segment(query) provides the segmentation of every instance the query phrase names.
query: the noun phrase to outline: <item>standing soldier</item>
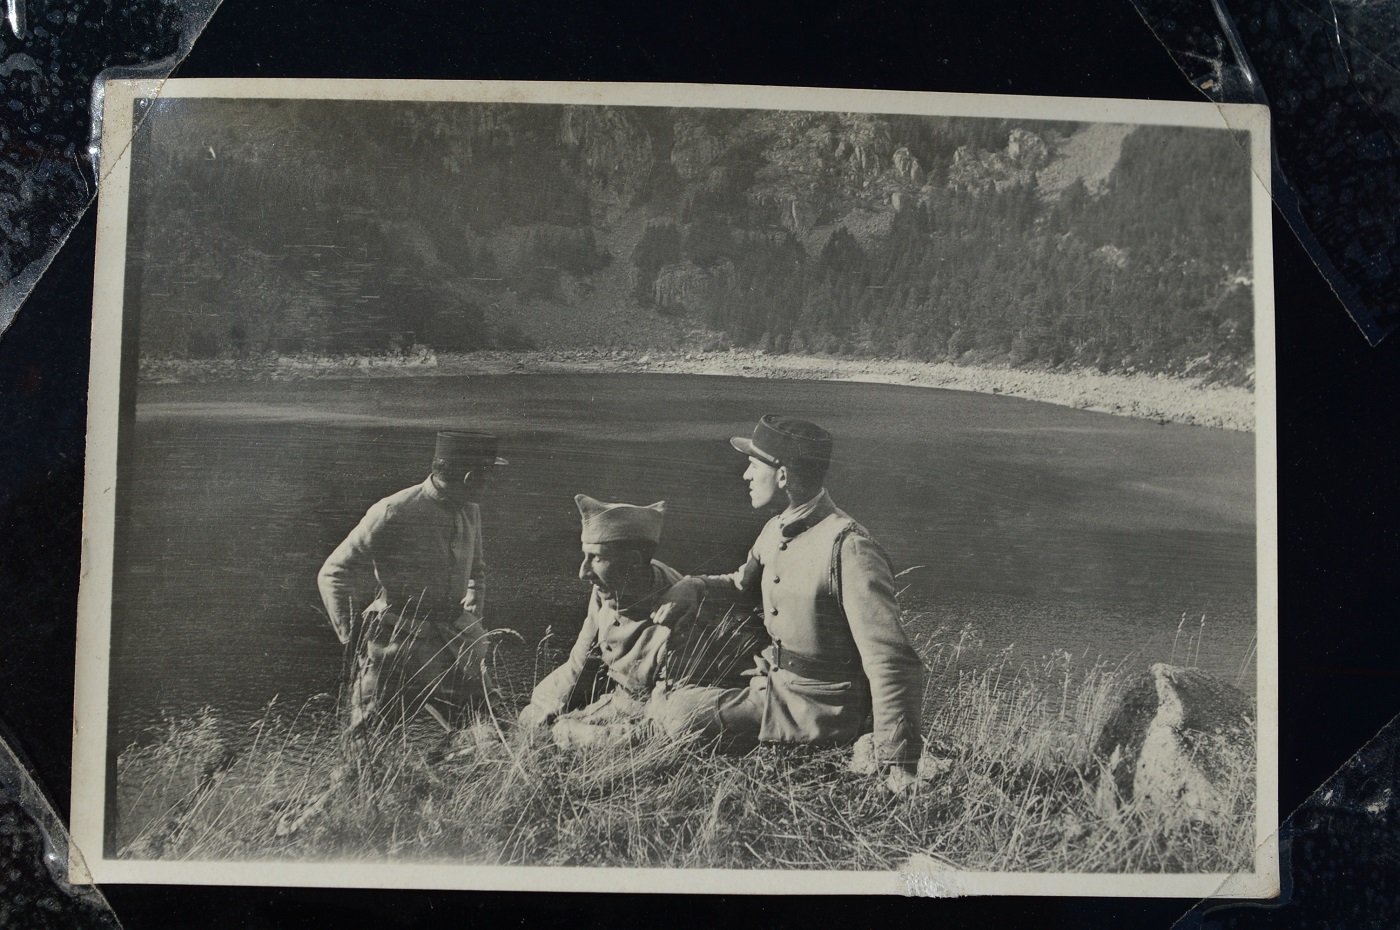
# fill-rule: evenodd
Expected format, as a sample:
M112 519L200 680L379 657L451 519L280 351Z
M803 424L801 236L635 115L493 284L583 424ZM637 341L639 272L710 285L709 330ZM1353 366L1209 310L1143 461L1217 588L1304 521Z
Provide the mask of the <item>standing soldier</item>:
M351 732L362 732L367 725L410 720L423 710L448 731L460 722L465 712L479 705L485 689L486 631L482 624L485 574L479 501L495 466L507 464L496 455L497 437L475 432L439 431L429 478L377 502L326 561L318 576L319 589L333 628L342 643L350 643L355 664L350 713ZM357 618L353 608L355 592L373 590L377 585L378 595Z
M860 524L834 505L823 484L833 449L830 435L812 422L767 414L756 425L752 438L734 437L730 444L750 460L744 475L755 510L780 502L786 508L763 527L742 568L729 575L685 577L668 596L683 620L707 597L761 599L765 624L773 642L756 657L748 688L683 687L658 691L649 704L648 716L673 736L700 731L729 751L746 751L759 743L851 745L873 724L873 749L891 789L901 793L914 784L922 746L920 721L925 671L903 628L891 568L884 553Z

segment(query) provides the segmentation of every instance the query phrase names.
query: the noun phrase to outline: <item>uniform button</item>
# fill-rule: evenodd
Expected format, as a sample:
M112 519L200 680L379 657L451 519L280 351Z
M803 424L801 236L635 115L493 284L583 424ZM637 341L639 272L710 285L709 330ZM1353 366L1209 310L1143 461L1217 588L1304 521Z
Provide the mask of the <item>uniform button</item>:
M777 607L773 607L770 611L772 615L776 615L780 612L779 611Z
M774 577L773 582L775 584L780 583L781 579L778 577Z
M785 551L788 547L788 546L787 542L784 542L780 544L779 549Z

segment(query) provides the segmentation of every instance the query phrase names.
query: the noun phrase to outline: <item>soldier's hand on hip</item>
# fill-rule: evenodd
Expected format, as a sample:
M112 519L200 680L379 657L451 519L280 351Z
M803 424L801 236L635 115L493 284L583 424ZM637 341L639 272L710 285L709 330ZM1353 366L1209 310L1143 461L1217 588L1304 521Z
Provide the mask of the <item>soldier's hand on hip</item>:
M762 653L754 656L755 666L740 673L741 677L751 678L756 677L767 677L772 667L768 659Z

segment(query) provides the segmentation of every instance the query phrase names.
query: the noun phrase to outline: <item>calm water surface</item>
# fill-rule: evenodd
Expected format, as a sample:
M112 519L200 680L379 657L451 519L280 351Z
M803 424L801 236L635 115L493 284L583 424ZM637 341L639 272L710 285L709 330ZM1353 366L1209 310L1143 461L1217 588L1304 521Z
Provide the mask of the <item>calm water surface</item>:
M142 385L129 467L121 475L111 671L116 746L126 745L163 719L211 705L230 717L258 717L271 699L290 707L337 687L343 656L321 610L314 577L322 561L376 499L425 478L436 428L452 426L496 431L508 460L483 507L488 561L487 625L517 630L523 640L503 647L520 683L562 656L581 623L587 592L576 577L578 520L573 494L638 503L669 502L660 558L687 573L737 568L768 514L750 510L741 476L746 461L727 445L763 412L784 412L821 421L837 438L836 459L827 483L835 499L881 541L910 587L902 597L919 632L972 623L989 643L1033 659L1054 651L1142 666L1183 654L1188 635L1200 640L1200 665L1250 686L1255 611L1253 435L1120 418L1009 398L897 386L656 375L520 375L267 384Z

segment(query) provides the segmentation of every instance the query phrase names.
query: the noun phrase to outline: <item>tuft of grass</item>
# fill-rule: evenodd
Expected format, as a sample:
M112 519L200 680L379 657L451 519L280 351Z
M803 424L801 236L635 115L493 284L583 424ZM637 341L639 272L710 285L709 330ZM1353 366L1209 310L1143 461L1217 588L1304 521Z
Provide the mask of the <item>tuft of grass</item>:
M924 721L929 749L946 772L906 799L888 795L879 778L848 773L849 749L806 750L765 747L739 758L716 754L703 744L651 735L626 745L580 752L557 749L546 736L511 730L514 710L528 700L528 686L515 686L472 724L444 739L436 725L399 725L368 739L347 738L337 723L336 701L324 694L290 715L274 703L252 727L237 727L207 709L193 718L168 722L145 743L120 754L114 826L120 855L133 858L221 860L408 860L521 865L890 870L921 854L964 869L1048 872L1225 872L1251 865L1253 772L1242 772L1222 789L1232 814L1207 823L1150 801L1118 799L1091 752L1096 735L1128 678L1122 665L1086 664L1065 651L1019 664L1008 650L989 652L972 628L937 631L916 643L929 668Z

